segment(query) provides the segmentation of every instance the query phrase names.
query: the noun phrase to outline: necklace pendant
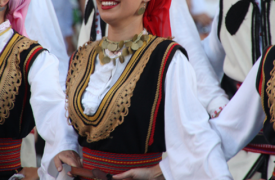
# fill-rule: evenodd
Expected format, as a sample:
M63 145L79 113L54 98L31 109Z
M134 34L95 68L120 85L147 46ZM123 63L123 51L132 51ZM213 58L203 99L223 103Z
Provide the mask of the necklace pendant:
M102 61L103 64L106 64L110 62L112 60L107 56L105 56Z
M108 44L107 49L113 52L116 51L118 46L115 44Z
M124 63L125 61L124 57L123 56L119 56L119 59L120 63Z

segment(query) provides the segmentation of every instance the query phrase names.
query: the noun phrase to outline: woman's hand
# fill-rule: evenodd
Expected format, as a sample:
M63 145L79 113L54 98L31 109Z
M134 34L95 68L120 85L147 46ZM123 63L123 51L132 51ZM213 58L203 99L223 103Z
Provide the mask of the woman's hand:
M68 164L70 166L77 167L81 167L81 163L79 155L76 152L69 150L65 151L63 151L58 154L54 157L54 162L56 167L59 172L61 172L63 168L62 163Z
M163 177L162 172L159 165L149 168L142 168L132 169L126 172L116 175L113 176L113 179L132 180L165 180L164 175Z
M21 180L39 180L39 177L37 172L38 168L33 168L25 167L18 173L21 174L22 174L26 177Z

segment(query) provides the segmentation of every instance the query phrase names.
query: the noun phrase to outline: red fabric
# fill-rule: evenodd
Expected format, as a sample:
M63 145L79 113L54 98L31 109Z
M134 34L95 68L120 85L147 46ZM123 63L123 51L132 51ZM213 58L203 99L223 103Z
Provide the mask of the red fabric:
M89 148L84 147L83 150L83 168L91 170L94 169L98 169L106 173L108 173L113 174L113 175L122 173L135 168L146 168L158 165L162 158L162 153L158 153L136 154L126 154L114 153L98 151L89 149Z
M170 37L172 36L170 24L170 17L169 12L172 0L150 0L150 2L148 2L148 5L145 12L143 22L144 22L144 26L148 31L154 35L162 37Z
M21 167L20 154L22 139L14 140L10 138L0 138L0 172L7 171L11 171L19 169ZM0 178L1 180L1 176Z
M29 70L29 65L33 57L38 51L42 49L42 47L40 47L35 50L27 61L25 68L25 71L27 75ZM26 83L25 89L25 93L23 103L23 108L22 108L24 112L24 110L27 100L27 95L29 87L29 85L30 84ZM20 123L22 124L23 117L21 117ZM27 78L26 81L27 82Z

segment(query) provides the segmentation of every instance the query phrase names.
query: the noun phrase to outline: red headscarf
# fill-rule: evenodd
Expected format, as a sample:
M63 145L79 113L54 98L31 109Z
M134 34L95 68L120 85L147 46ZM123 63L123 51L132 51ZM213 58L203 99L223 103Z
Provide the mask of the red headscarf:
M143 20L144 26L148 31L154 35L162 37L171 37L172 33L171 34L170 19L169 12L172 0L150 0L148 3L147 9L146 9Z
M26 36L27 36L27 34L25 28L25 20L30 2L32 0L10 0L9 4L9 8L10 10L7 16L7 20L8 18L12 26L12 28L20 34Z

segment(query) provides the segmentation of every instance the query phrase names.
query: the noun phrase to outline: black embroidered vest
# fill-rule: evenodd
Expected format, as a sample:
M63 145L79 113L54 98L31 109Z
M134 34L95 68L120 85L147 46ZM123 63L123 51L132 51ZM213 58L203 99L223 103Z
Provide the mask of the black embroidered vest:
M2 52L0 58L0 138L10 138L19 139L23 138L28 135L35 125L31 107L29 102L30 98L30 88L28 82L28 74L29 70L37 56L44 50L38 43L18 34L15 32L13 36L8 43L5 48Z
M141 48L135 52L125 69L120 78L103 99L96 113L92 116L88 116L83 113L83 108L80 102L83 93L87 86L90 75L93 71L96 55L95 49L100 42L96 42L89 45L75 54L72 58L71 66L69 71L67 87L68 105L69 116L72 123L80 135L79 140L80 145L92 149L106 152L132 154L139 154L155 152L165 152L164 127L164 100L165 98L164 85L167 70L176 50L180 50L187 56L186 51L176 43L170 40L153 36L150 35L148 42ZM89 62L84 63L83 54L89 54ZM90 72L83 73L83 71L90 71ZM79 72L82 72L81 76Z

